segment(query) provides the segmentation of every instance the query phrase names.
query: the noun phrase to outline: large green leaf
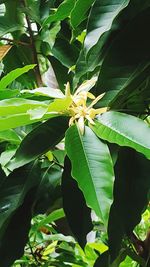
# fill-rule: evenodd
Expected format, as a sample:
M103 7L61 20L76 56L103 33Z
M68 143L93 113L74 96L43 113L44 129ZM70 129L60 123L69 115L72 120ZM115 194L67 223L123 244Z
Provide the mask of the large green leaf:
M57 38L54 45L52 49L52 53L55 57L56 58L65 66L69 68L75 65L77 59L79 54L79 50L77 46L74 44L70 44L69 40L62 38Z
M48 108L48 105L43 102L39 101L31 100L20 98L12 98L10 99L1 100L0 103L0 116L5 116L9 115L25 113L29 110L35 109L40 107L47 108Z
M113 177L114 177L112 163L109 151L107 145L96 137L96 136L90 128L86 126L84 135L82 135L76 126L72 126L66 133L66 146L67 154L71 161L72 167L72 177L77 180L79 187L83 193L88 206L92 208L105 224L107 224L109 210L112 199Z
M21 143L17 151L16 152L15 157L8 165L8 169L12 170L28 163L34 160L39 156L40 156L45 153L50 149L55 147L55 145L59 143L63 138L66 130L68 126L68 119L67 117L59 116L61 117L56 117L49 120L43 123L38 126L25 137Z
M58 21L63 20L69 16L73 7L74 7L75 1L76 0L64 0L59 6L56 12L48 17L44 22L43 25L44 26L54 21Z
M81 247L84 248L84 247L86 243L86 238L87 234L91 231L93 227L91 219L91 209L89 209L86 205L86 204L82 191L78 188L78 184L77 183L71 176L71 163L68 157L66 157L64 167L64 171L62 177L62 190L63 202L63 206L66 216L68 222L72 232L77 239Z
M58 203L61 196L60 193L60 185L62 174L62 169L54 166L50 162L46 162L46 160L45 158L44 164L48 163L47 164L48 166L43 168L42 166L41 171L41 176L42 176L37 192L37 196L35 200L34 210L34 214L44 213L48 211L48 213L52 213L50 212L53 211L55 205L56 208L56 203L58 200ZM50 217L52 220L53 216L53 213L52 216L48 216L45 220L47 219L47 223L49 222L50 224ZM57 211L56 214L57 216ZM45 223L46 225L46 220Z
M22 205L24 199L27 192L37 184L39 180L38 167L36 164L33 166L26 166L18 169L13 172L7 177L5 179L1 185L0 196L0 227L1 231L0 232L0 236L1 238L3 234L9 220L13 213L18 207Z
M84 1L82 0L78 0L75 5L71 13L71 26L72 24L73 28L76 28L82 21L83 20L84 20L86 13L91 6L95 0L88 0Z
M27 195L27 197L25 197L24 203L13 213L6 230L3 236L0 241L1 241L0 250L0 260L3 267L8 267L12 266L13 262L23 256L24 252L24 248L28 240L28 236L31 225L32 213L32 207L34 199L34 193L35 193L32 189Z
M111 143L115 143L121 146L128 146L132 148L133 148L139 152L143 153L146 157L150 159L150 143L149 139L150 131L150 127L142 120L136 117L118 112L113 111L109 111L97 117L95 121L95 125L91 126L92 128L99 137L110 142Z
M150 44L150 40L147 39L148 26L150 23L150 7L139 14L132 20L130 22L120 33L114 41L107 53L102 65L99 77L96 88L97 90L97 94L107 91L112 90L118 90L118 92L126 88L135 77L137 77L149 62L150 58L149 50ZM142 40L148 40L146 42Z
M129 148L121 148L115 168L115 177L116 177L114 185L114 201L111 209L109 221L109 229L108 227L110 250L112 261L116 258L121 247L122 238L126 235L130 236L135 226L140 222L142 213L146 207L149 201L150 185L150 179L149 175L150 171L150 162L142 154L138 153L134 150Z
M127 6L129 2L129 0L96 0L92 8L89 19L88 24L87 30L87 34L84 45L86 52L87 53L98 41L102 34L110 29L112 25L112 23L114 19L119 13L119 12Z
M38 118L33 119L32 117L32 113L23 113L19 114L11 115L0 117L0 131L4 131L5 130L22 126L30 124L46 119L52 118L58 116L55 114L51 114L51 112L46 114L43 117L38 119Z
M3 267L10 267L15 259L21 257L24 252L24 247L28 239L28 234L30 227L30 223L32 216L32 207L34 199L36 192L36 188L40 180L40 170L39 166L36 162L33 166L29 165L16 170L6 178L1 186L0 199L0 261Z
M22 68L19 68L12 71L2 78L0 82L0 90L3 89L4 89L11 83L20 76L25 73L32 69L37 65L33 64L32 65L28 65Z

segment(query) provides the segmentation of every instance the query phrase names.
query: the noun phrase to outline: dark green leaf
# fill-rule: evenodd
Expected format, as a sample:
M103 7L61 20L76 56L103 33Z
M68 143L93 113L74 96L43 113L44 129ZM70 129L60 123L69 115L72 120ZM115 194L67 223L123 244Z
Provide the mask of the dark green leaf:
M109 235L110 251L112 260L116 258L120 249L123 236L126 235L130 236L135 226L140 222L142 213L146 207L149 201L150 183L150 179L149 175L150 171L150 162L142 155L131 149L127 148L122 148L119 153L118 159L115 168L115 175L116 177L114 187L114 201L111 209L109 223Z
M107 252L102 253L97 259L93 267L109 267L110 266L109 263L109 251L105 251Z
M8 164L8 168L12 170L19 167L24 165L34 160L39 156L40 156L45 153L50 149L55 147L56 144L60 142L63 138L66 130L68 126L68 118L61 116L60 117L56 117L49 120L43 123L38 126L25 137L21 143L15 155L15 158Z
M89 19L87 29L87 34L84 45L86 52L87 53L98 41L104 32L109 30L111 27L114 19L119 13L119 12L127 6L129 2L129 0L103 0L96 0L92 8Z
M127 87L134 78L138 76L145 66L149 65L150 56L149 52L150 42L149 38L146 42L142 42L147 38L148 26L150 23L150 8L148 8L135 17L127 26L118 36L114 41L112 45L108 51L106 56L103 62L100 73L96 88L97 90L97 94L107 91L112 90L118 90L118 92Z
M71 164L70 160L66 156L64 167L64 171L62 177L62 188L63 202L63 206L66 216L67 220L72 231L74 235L77 239L79 243L82 248L85 246L86 242L86 235L91 231L93 227L91 219L91 211L86 205L86 204L82 191L78 188L78 184L77 183L71 176Z

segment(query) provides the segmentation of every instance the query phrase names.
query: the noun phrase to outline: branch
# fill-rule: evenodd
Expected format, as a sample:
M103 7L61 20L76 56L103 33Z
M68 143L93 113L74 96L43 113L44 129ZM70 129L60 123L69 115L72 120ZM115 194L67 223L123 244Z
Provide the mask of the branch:
M34 35L32 29L31 23L29 18L27 14L25 16L26 18L28 29L30 37L30 42L32 50L33 56L33 63L37 65L36 66L34 70L35 70L35 73L37 84L39 87L43 85L42 79L40 71L39 63L38 60L37 53L34 41ZM27 7L26 2L26 0L23 0L24 7Z

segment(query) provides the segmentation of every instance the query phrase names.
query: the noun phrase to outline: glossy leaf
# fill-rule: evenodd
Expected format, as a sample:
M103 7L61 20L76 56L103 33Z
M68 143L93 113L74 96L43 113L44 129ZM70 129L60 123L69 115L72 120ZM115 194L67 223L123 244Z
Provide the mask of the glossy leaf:
M102 34L110 29L112 25L112 23L114 19L119 13L119 12L127 6L129 2L129 0L120 0L122 1L114 0L96 0L94 3L94 4L91 11L88 23L87 31L87 35L85 41L84 46L86 50L86 53L97 43Z
M138 77L143 69L149 62L150 57L149 52L150 40L147 40L147 42L143 42L147 35L148 27L150 23L150 7L139 14L122 30L109 49L108 48L107 54L103 62L100 73L96 88L97 88L97 94L107 91L112 90L118 90L118 92L126 88L135 77Z
M84 20L86 13L88 10L92 5L94 1L95 0L88 0L84 1L82 0L78 0L75 5L73 9L72 8L71 17L71 26L72 24L73 28L75 28Z
M66 130L68 126L68 118L61 116L59 117L53 118L43 123L38 126L25 137L21 143L17 151L16 152L15 157L9 165L8 163L8 168L12 170L19 167L24 165L34 160L38 157L45 153L49 150L55 147L56 144L60 142L63 138Z
M71 163L68 157L66 157L64 167L64 171L62 177L62 190L63 202L63 206L66 216L68 222L72 232L77 239L79 243L82 248L84 247L87 241L86 240L86 235L91 231L93 227L91 219L91 211L86 205L86 204L82 191L78 188L78 184L77 183L71 176Z
M13 99L9 99L1 100L0 103L0 116L5 116L9 115L25 113L29 110L39 108L37 107L42 107L47 108L48 106L48 105L40 101L28 100L29 99L17 98L11 98Z
M72 102L72 98L70 97L65 97L67 98L59 99L55 99L54 102L50 103L50 104L48 108L48 112L56 112L54 111L59 112L67 112L68 107L69 107Z
M85 127L85 132L82 136L76 125L72 127L66 132L66 148L67 154L71 161L72 167L72 177L77 180L79 187L82 191L86 200L87 205L92 208L104 223L107 224L108 216L109 211L112 200L113 174L113 170L112 163L108 148L106 144L97 138L93 131L89 127Z
M146 157L150 159L150 143L149 139L150 129L148 125L142 120L136 117L118 112L113 111L109 111L97 117L95 124L92 128L99 137L110 142L111 143L115 143L121 146L128 146L132 148L133 148L139 152L143 153Z
M45 223L49 221L56 216L60 214L60 216L62 215L62 211L61 210L59 214L59 211L53 214L54 208L54 206L59 208L60 206L55 203L59 202L60 197L61 199L60 189L60 185L62 174L62 169L57 167L53 166L53 163L47 162L46 162L45 158L45 162L49 166L43 167L41 169L41 180L38 186L37 192L37 196L35 200L34 208L33 213L34 211L34 215L36 215L40 213L46 213L50 214L44 219Z
M47 96L51 98L64 98L64 94L61 91L61 90L53 88L45 87L39 87L41 88L37 88L32 90L22 90L21 93L27 93L35 95L38 95Z
M58 116L55 114L48 113L43 116L43 117L39 119L35 119L31 118L31 117L30 113L20 113L22 114L9 115L5 117L0 117L0 131L4 131L5 130L22 126L37 122L42 120L52 118Z
M54 21L58 21L63 20L69 16L72 9L75 3L75 0L64 0L59 6L56 12L48 17L44 22L43 25L44 27L47 23L48 24Z
M125 234L126 235L130 236L135 226L140 222L142 213L146 207L149 201L150 180L149 178L150 168L150 164L148 160L141 154L132 149L128 148L121 148L115 168L115 175L116 177L114 187L114 201L111 209L109 223L109 235L110 251L112 259L115 259L121 246L121 242Z
M3 234L6 226L7 226L6 222L8 222L12 215L15 210L20 206L21 206L25 197L26 193L38 183L38 174L37 170L38 170L36 165L32 166L34 167L29 166L23 167L17 170L12 173L6 178L5 179L1 185L0 202L0 211L1 209L0 216L0 226L1 232L0 231L0 236L1 238Z
M24 251L24 247L28 239L28 233L30 228L30 224L32 216L32 206L34 198L36 191L35 189L38 184L40 180L40 176L39 173L40 169L38 165L34 164L33 166L26 166L17 170L11 174L6 178L1 186L0 201L0 260L4 267L9 267L17 257L21 257Z
M20 76L25 73L32 69L37 65L33 64L32 65L28 65L22 68L19 68L12 71L2 78L0 82L0 90L3 89L4 89L11 83Z

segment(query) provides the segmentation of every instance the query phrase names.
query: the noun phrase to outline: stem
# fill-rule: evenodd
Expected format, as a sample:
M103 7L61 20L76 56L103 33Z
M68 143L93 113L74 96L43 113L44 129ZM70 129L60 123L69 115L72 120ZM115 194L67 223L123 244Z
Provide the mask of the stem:
M27 14L25 15L28 27L28 29L30 37L30 42L32 50L33 56L33 63L37 65L36 66L34 70L35 70L35 73L37 84L39 87L43 85L42 79L40 71L39 64L38 60L37 53L34 41L34 35L32 29L31 23L29 18ZM26 2L26 0L23 0L24 7L27 7Z
M33 257L35 261L38 265L39 267L39 262L37 258L36 257L36 256L33 251L32 247L30 243L30 241L28 241L29 249L30 247L31 254Z

